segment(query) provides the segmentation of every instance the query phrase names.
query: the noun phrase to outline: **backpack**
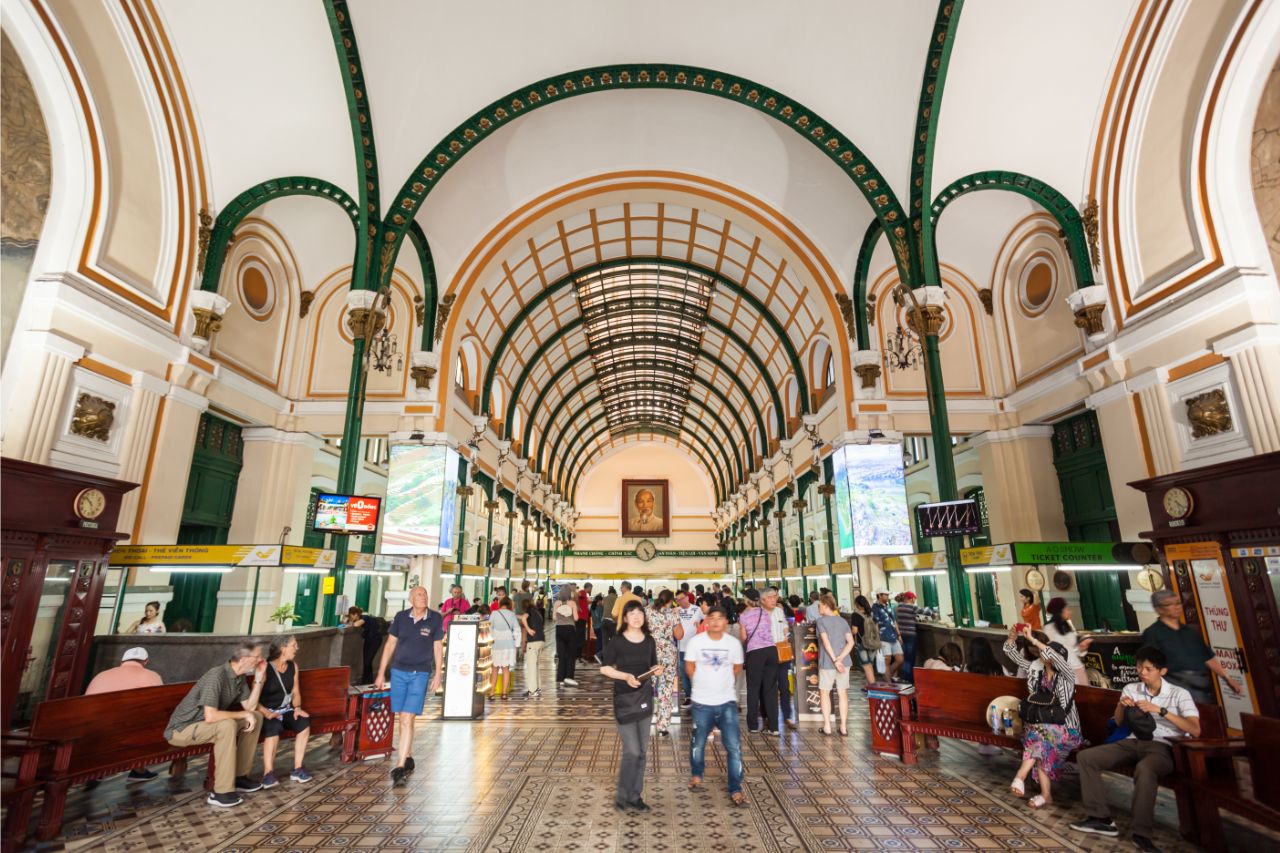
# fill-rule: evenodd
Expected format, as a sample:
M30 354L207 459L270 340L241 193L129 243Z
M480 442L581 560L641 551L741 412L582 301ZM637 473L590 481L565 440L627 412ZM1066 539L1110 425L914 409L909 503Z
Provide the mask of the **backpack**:
M864 626L860 636L861 643L864 650L874 652L879 651L881 644L880 633L878 625L873 616L868 615L864 617Z

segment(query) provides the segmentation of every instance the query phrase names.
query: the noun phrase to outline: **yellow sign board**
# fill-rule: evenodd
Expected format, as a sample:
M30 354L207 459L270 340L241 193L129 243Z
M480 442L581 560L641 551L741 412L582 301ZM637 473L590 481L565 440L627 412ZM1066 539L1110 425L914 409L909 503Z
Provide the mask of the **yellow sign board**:
M336 551L331 549L308 548L292 546L286 546L283 550L281 565L287 567L299 567L333 569L336 564Z
M177 567L217 566L248 567L268 566L273 567L281 565L282 546L278 545L133 545L117 546L111 554L110 565L120 567L172 566Z
M852 565L850 561L834 562L831 568L833 576L851 576L853 573Z
M326 595L331 595L335 593L336 587L336 578L333 576L327 576L323 578L322 585L322 593Z
M946 552L927 552L925 553L886 557L883 563L883 567L886 572L903 571L912 571L930 569L946 569Z

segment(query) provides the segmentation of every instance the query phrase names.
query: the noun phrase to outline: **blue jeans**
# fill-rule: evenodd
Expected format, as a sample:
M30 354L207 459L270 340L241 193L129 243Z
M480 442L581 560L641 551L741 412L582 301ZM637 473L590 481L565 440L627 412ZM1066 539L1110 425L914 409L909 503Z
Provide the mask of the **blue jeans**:
M682 699L689 699L691 696L691 681L687 673L685 663L685 656L684 652L678 652L679 677Z
M903 651L903 662L900 673L901 677L907 681L913 681L913 672L916 652L917 638L917 634L904 634L901 635L901 640Z
M704 705L695 702L691 706L691 713L694 730L691 748L690 764L692 777L702 778L705 770L705 748L707 739L713 726L718 727L722 735L722 742L728 756L728 790L731 795L741 791L744 772L741 751L738 707L736 701L716 706Z

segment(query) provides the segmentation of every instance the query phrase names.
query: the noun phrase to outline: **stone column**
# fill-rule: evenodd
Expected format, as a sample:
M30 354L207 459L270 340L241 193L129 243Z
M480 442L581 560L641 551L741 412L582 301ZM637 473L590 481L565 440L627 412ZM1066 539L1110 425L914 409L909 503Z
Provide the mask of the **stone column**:
M140 371L134 374L132 384L131 414L127 433L122 443L120 455L120 479L140 484L146 479L148 463L151 459L152 443L160 410L160 403L168 389L168 385L164 380ZM126 494L122 502L118 530L133 531L137 520L141 487Z
M1149 474L1142 439L1142 427L1137 418L1135 405L1126 383L1119 382L1088 397L1085 404L1097 414L1121 537L1126 541L1137 540L1141 531L1150 529L1151 521L1145 495L1129 486L1128 482L1148 478Z
M4 456L47 465L51 450L58 436L58 422L66 400L75 362L85 355L84 346L53 332L28 332L16 339L14 350L21 348L26 351L21 361L12 358L6 366L4 387L5 407L3 438L0 442Z
M992 542L1003 543L1017 540L1032 541L1058 541L1066 538L1060 489L1052 454L1052 426L1029 425L1006 430L989 431L970 439L969 446L977 448L987 504Z
M271 544L280 542L283 529L288 526L291 530L285 541L292 544L301 543L315 453L322 444L322 440L307 433L287 432L268 427L249 427L242 431L244 446L243 466L237 488L228 540L231 544ZM218 594L219 605L214 631L254 633L272 629L266 617L282 602L281 592L296 579L296 575L285 575L279 568L265 568L260 572L246 567L225 575ZM255 579L259 581L256 607L251 606ZM248 623L251 607L254 613L254 626Z
M135 517L133 542L137 544L171 544L175 542L181 523L196 434L201 414L208 408L208 400L199 394L174 385L161 402L156 416L160 424L142 480Z
M1235 415L1244 417L1255 452L1260 454L1280 450L1280 326L1269 324L1252 326L1215 341L1213 351L1228 358L1244 411Z
M1168 379L1168 370L1156 368L1133 378L1126 383L1128 390L1136 394L1151 455L1152 475L1160 475L1175 472L1179 467L1179 455L1174 424L1171 419L1169 399L1165 389Z

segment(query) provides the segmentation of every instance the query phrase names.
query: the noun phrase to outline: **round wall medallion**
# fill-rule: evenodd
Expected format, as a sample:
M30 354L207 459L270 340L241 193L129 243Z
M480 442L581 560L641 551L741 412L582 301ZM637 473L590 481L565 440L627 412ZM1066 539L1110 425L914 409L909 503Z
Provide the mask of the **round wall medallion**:
M269 269L255 256L244 260L239 269L237 288L240 303L247 314L254 319L262 321L268 319L273 314L276 302L274 281Z
M1053 584L1056 590L1061 591L1066 591L1071 589L1072 585L1072 578L1069 572L1058 570L1053 573Z
M1020 308L1026 316L1035 317L1044 313L1051 305L1058 278L1056 265L1051 255L1040 253L1032 257L1024 268L1019 282L1018 295Z
M1027 588L1037 592L1043 590L1046 584L1045 578L1042 572L1036 568L1030 568L1024 576L1024 582Z

